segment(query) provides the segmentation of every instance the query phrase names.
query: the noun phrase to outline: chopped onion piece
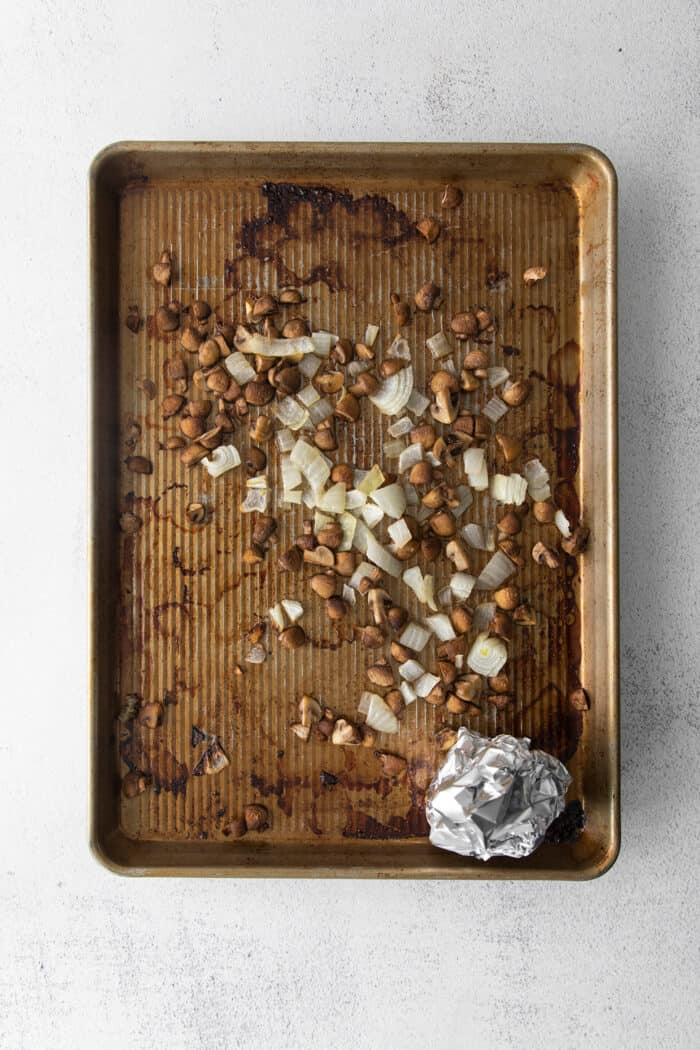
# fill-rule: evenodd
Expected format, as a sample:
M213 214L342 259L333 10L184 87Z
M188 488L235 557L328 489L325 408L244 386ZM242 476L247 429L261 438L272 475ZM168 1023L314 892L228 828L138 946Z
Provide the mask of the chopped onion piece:
M277 631L282 631L286 625L284 609L282 604L278 603L267 611L270 619L270 620Z
M497 590L516 570L516 565L500 550L495 552L483 569L476 582L477 590Z
M427 672L416 681L414 688L417 696L421 698L427 697L432 690L440 681L439 677L429 672Z
M345 511L346 503L346 490L344 482L339 482L334 484L319 496L318 505L322 510L332 514L340 514Z
M305 378L310 379L317 373L322 364L322 360L317 355L312 353L307 355L299 362L298 366L301 373Z
M423 456L423 449L421 444L415 443L407 446L402 452L399 457L398 468L398 473L401 474L411 469L414 465L422 460Z
M426 460L433 466L439 469L442 465L441 462L437 456L431 451L429 451L426 456Z
M344 551L352 550L352 543L356 529L357 521L353 514L349 513L340 513L339 522L343 530L343 538L337 550Z
M444 613L437 613L437 614L427 617L425 621L430 627L437 639L441 642L453 640L456 636L453 626L448 616Z
M320 456L310 464L307 469L302 471L304 474L313 492L318 493L324 486L330 475L330 469Z
M312 332L311 339L313 352L320 357L327 357L330 353L333 343L333 336L329 333L322 330L317 332Z
M450 589L452 593L458 601L463 601L467 599L475 586L476 578L464 572L455 572L450 578Z
M388 432L392 437L397 438L406 434L413 429L414 423L408 416L404 416L389 426Z
M507 661L507 649L505 643L499 638L490 636L485 632L478 636L467 656L467 663L471 670L478 674L488 677L497 676Z
M472 625L475 630L480 631L488 630L496 611L496 604L493 602L479 603L474 610L473 624Z
M253 644L250 648L245 657L245 662L253 664L261 664L265 661L267 654L265 647L260 644Z
M355 532L353 538L353 548L357 550L366 555L370 536L373 540L372 534L364 523L364 522L357 520Z
M457 376L457 369L453 360L450 358L441 362L441 368L446 371L453 375Z
M284 490L282 497L283 502L291 504L302 504L303 495L301 490L297 489L298 490Z
M303 491L302 499L304 504L307 508L312 509L315 507L315 494L313 490L308 486L306 486Z
M396 521L389 525L387 531L389 536L396 545L397 548L401 548L412 539L412 534L410 529L404 518L402 517Z
M398 719L380 695L375 693L363 692L358 703L358 709L360 713L365 715L365 723L376 731L394 735L399 729Z
M409 345L405 338L398 334L394 339L385 356L389 358L397 359L411 362L411 353Z
M409 659L398 666L399 674L402 679L409 682L417 681L426 671L419 662L413 659Z
M402 633L399 639L400 643L414 651L419 652L423 650L429 639L431 633L429 629L424 627L417 623L412 621L407 624Z
M401 455L405 449L405 442L399 438L386 442L383 446L382 450L385 456L390 459L400 458Z
M379 466L375 463L369 472L366 472L364 476L356 487L364 494L369 495L384 484L385 478Z
M255 370L242 352L237 351L230 354L225 358L224 363L226 369L229 373L240 385L244 385L254 378L256 374Z
M363 561L355 570L349 582L350 586L357 591L363 578L370 576L374 569L373 565L366 561Z
M344 583L342 590L342 597L349 605L354 606L356 605L356 591L351 588L347 583ZM339 549L343 550L342 545Z
M508 412L508 407L499 397L495 396L487 402L482 410L482 414L492 422L496 423Z
M396 415L408 404L413 388L413 367L409 365L397 373L384 380L376 394L370 395L369 399L383 414Z
M438 594L438 601L440 605L445 606L451 605L452 601L452 593L450 587L446 586L441 589Z
M360 513L363 520L370 529L374 529L384 516L384 511L378 505L367 503L362 509Z
M412 566L404 571L402 575L403 582L420 598L423 582L423 575L419 566Z
M406 510L406 499L405 494L401 485L397 483L393 483L374 490L371 494L371 499L390 517L394 519L400 518Z
M367 495L357 489L350 489L346 495L346 510L356 510L364 506L367 501Z
M398 578L401 572L401 562L397 559L379 543L371 533L367 534L367 558L381 569L393 577Z
M287 617L292 624L296 623L303 616L304 610L302 603L293 599L282 599L281 604Z
M308 411L311 423L315 426L333 414L334 407L328 398L324 397L310 406Z
M419 502L418 494L414 486L408 482L405 482L403 486L407 504L407 507L417 507Z
M370 368L370 363L358 359L354 359L348 363L345 370L348 377L354 380L356 379L358 375L369 370Z
M471 487L476 491L485 491L488 487L489 481L486 463L484 462L480 472L475 474L468 475L468 480Z
M285 397L276 403L274 408L275 414L282 424L294 431L301 429L309 419L309 414L293 397Z
M300 402L308 409L311 405L320 400L320 395L317 389L310 382L298 392L297 397Z
M314 533L318 533L318 531L326 525L334 521L334 519L330 516L317 509L314 514L314 519L313 523Z
M487 378L488 384L491 388L495 388L505 382L509 378L510 374L509 370L503 366L487 367Z
M569 522L563 510L559 509L555 512L554 523L563 537L566 538L571 538L571 531Z
M234 338L234 347L245 354L258 355L269 358L278 358L293 357L297 359L314 351L314 346L311 339L306 336L294 338L269 338L258 333L251 333L243 326L238 325Z
M460 498L460 502L457 507L450 508L452 513L455 518L461 517L464 512L473 503L473 494L471 489L467 486L460 485L456 487L457 494Z
M294 446L296 440L290 428L284 427L277 432L276 437L276 442L280 453L289 453Z
M302 486L302 478L301 471L294 464L290 462L289 457L285 457L280 460L282 483L284 489L294 489Z
M527 494L527 481L519 474L515 473L510 475L497 474L492 477L490 483L490 495L495 501L507 504L520 505L524 502Z
M406 408L414 415L419 417L423 415L431 401L417 390L413 388L406 403Z
M462 671L464 664L464 655L460 653L455 656L454 660L455 666L458 671Z
M379 333L379 326L371 323L368 323L366 327L363 341L365 345L371 349L373 347Z
M480 473L485 463L485 449L477 447L470 447L463 452L463 462L464 472L468 475L475 475Z
M263 512L267 509L269 497L269 491L266 487L265 489L252 489L248 490L245 501L241 504L240 508L242 512L247 513L258 511Z
M479 550L487 550L484 529L482 526L476 523L470 522L463 527L462 531L462 535L467 543L473 548Z
M399 687L406 705L407 706L414 702L418 698L410 682L404 680Z
M536 458L526 463L523 468L523 474L527 480L528 488L528 492L532 499L536 501L545 501L549 499L551 495L550 484L550 475L539 459Z
M268 487L267 477L265 475L261 475L246 479L246 488L263 489Z
M240 465L241 461L240 455L237 449L234 445L221 445L211 452L210 456L202 460L202 464L211 477L217 477L229 470Z
M430 351L434 361L447 356L451 353L451 348L444 332L439 331L426 340L426 345Z

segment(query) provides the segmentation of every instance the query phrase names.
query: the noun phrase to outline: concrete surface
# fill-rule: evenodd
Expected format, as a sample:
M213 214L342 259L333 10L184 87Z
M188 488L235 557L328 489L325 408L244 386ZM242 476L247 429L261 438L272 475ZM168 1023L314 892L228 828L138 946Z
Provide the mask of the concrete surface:
M78 2L28 0L5 7L0 41L3 341L0 391L4 486L1 541L4 726L0 738L2 856L0 890L0 1046L3 1050L164 1048L467 1048L517 1050L538 1047L670 1048L698 1046L698 671L698 441L700 434L698 339L698 4L693 2L542 3L286 3ZM620 384L624 843L620 861L602 880L586 885L125 881L98 868L86 847L86 169L102 145L123 138L583 140L609 153L620 176ZM71 371L54 366L57 342L73 346Z

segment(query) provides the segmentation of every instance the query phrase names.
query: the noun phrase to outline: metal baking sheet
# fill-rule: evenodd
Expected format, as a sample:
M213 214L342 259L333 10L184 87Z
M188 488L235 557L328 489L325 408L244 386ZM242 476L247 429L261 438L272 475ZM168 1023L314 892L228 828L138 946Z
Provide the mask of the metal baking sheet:
M91 839L96 856L115 870L130 874L499 878L587 878L607 870L618 852L618 789L615 288L616 176L606 157L585 146L165 143L122 143L101 152L91 169L92 333L92 766ZM317 326L360 340L367 320L378 322L387 346L391 333L390 290L408 297L432 277L442 286L446 318L469 303L484 303L499 321L491 359L533 379L535 394L510 426L525 430L527 451L554 465L558 501L582 511L593 532L589 553L556 584L528 564L522 586L542 615L535 631L519 637L513 663L517 699L511 710L486 712L468 723L480 732L525 735L565 760L574 778L569 797L583 800L587 829L574 845L542 847L526 861L471 862L429 846L421 799L438 760L434 730L461 720L419 702L408 709L390 749L408 759L408 774L392 785L380 779L372 752L299 741L288 731L301 692L311 692L339 713L352 719L370 654L340 640L299 578L275 573L274 558L300 531L302 512L284 514L273 555L262 569L242 565L250 522L239 514L241 471L215 480L159 447L175 426L160 419L165 364L179 340L157 335L152 316L164 297L149 272L164 247L175 256L173 295L184 303L204 297L225 321L242 316L245 294L294 285L305 291L304 313ZM267 663L236 676L245 631L278 597L304 597L311 645L289 654L271 643ZM167 702L163 728L140 736L127 735L116 719L122 697L130 693ZM343 434L337 459L368 468L378 457L383 435L375 415L365 412L364 422ZM217 777L191 777L199 752L190 742L193 723L217 735L231 760ZM447 181L463 189L464 199L433 246L414 235L415 220L440 212L440 196ZM231 842L224 827L248 802L263 802L270 811L270 830ZM120 799L119 778L127 762L150 770L157 788L133 800ZM425 374L424 341L436 328L435 318L418 315L407 332L421 380ZM567 693L579 677L593 699L586 714L570 710ZM184 509L193 498L209 503L212 518L204 527L189 524ZM135 538L119 533L119 514L134 509L145 523ZM520 277L527 265L546 264L548 280L529 290ZM130 451L153 460L152 475L133 474L124 463ZM136 334L125 323L135 306L144 322ZM321 770L336 774L336 786L321 785Z

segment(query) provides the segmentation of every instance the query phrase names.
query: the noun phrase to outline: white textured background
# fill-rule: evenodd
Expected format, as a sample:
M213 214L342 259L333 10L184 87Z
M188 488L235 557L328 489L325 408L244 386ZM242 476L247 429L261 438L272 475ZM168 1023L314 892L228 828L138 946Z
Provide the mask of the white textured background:
M530 1050L536 1046L675 1049L700 1045L698 906L699 467L700 413L698 239L698 0L547 2L393 3L382 1L275 3L26 0L4 5L0 41L0 140L2 339L0 370L3 490L0 535L3 717L0 744L0 1042L2 1050L297 1048ZM620 386L623 760L623 850L613 871L590 885L119 880L96 865L86 845L86 247L86 171L92 155L105 144L121 139L334 139L583 141L609 153L620 177ZM70 373L54 364L58 346L72 348Z

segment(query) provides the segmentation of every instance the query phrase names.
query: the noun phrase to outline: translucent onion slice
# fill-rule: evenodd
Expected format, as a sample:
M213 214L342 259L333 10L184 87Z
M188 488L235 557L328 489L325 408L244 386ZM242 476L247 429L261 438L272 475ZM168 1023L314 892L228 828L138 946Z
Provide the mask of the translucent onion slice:
M321 422L331 416L334 410L334 406L326 396L310 406L308 410L311 423L316 426Z
M524 502L527 494L527 482L521 474L514 473L509 475L497 474L493 475L490 480L490 495L495 501L507 504L520 505Z
M314 514L314 518L313 523L314 533L318 533L324 526L334 521L334 519L330 516L317 509Z
M410 529L404 518L402 517L396 521L389 525L387 531L391 539L398 548L402 547L412 539L412 534Z
M406 339L400 335L397 335L386 353L386 357L411 362L411 353L409 345Z
M473 576L463 572L455 572L450 578L450 589L455 598L459 601L463 601L467 599L471 593L477 581Z
M320 395L317 389L310 382L297 393L297 399L308 409L311 405L320 400Z
M400 575L402 566L400 561L397 559L377 541L370 531L368 532L366 553L369 560L393 577L397 579Z
M356 486L359 491L367 495L369 495L384 484L385 478L379 466L375 463L370 471L366 472L360 481Z
M295 444L296 440L292 432L289 428L285 427L277 431L276 438L277 447L281 453L287 453L291 451Z
M471 522L464 526L461 532L464 539L472 548L479 550L487 550L484 527L479 524Z
M399 458L405 449L405 442L399 438L384 443L382 450L385 456L390 459L394 459Z
M478 636L467 656L467 663L470 669L476 673L486 677L497 676L507 661L507 649L505 643L499 638L490 636L484 632Z
M372 492L370 497L387 515L393 519L398 519L403 515L406 509L406 497L402 486L396 482L392 484L380 487Z
M399 687L406 705L407 706L416 701L417 696L411 682L403 681Z
M302 478L301 471L294 464L289 461L289 457L285 457L280 460L281 475L283 488L291 490L302 487Z
M370 576L374 568L375 567L366 561L362 561L352 574L349 583L352 588L358 590L361 582L363 578Z
M300 358L315 351L314 343L311 338L305 336L291 339L271 339L258 333L252 333L239 324L234 337L234 344L236 349L245 354L259 355L265 357L284 358L289 357Z
M487 402L482 410L482 414L492 422L497 423L508 412L508 406L499 397L495 396Z
M311 338L312 350L316 355L322 357L328 357L333 345L333 335L325 331L312 332Z
M297 489L298 490L283 490L282 501L286 503L301 505L303 500L303 494L301 490Z
M374 529L384 517L384 512L381 507L380 507L375 504L367 503L362 509L360 513L362 518L369 529Z
M348 551L352 549L352 544L357 525L357 521L353 514L345 512L341 514L338 520L343 530L343 537L339 545L338 550L343 551Z
M309 419L309 414L305 408L301 405L292 397L286 397L275 403L274 409L275 414L282 424L294 431L301 429Z
M332 514L340 514L344 512L346 508L346 489L344 483L339 482L332 485L323 493L319 497L317 505L323 510Z
M234 445L221 445L213 450L210 456L202 460L202 464L205 468L210 476L214 477L218 477L227 471L240 465L241 461L240 455L237 449Z
M376 394L370 396L370 400L384 415L397 415L407 405L413 389L413 369L410 365L384 380Z
M469 486L458 485L456 489L460 502L458 506L450 508L452 513L455 518L459 518L473 502L473 493Z
M305 378L310 379L317 373L322 364L322 360L317 355L312 353L307 355L299 362L298 366L300 371Z
M373 347L379 333L379 326L375 324L369 323L366 326L363 343L370 348Z
M471 487L476 491L485 491L488 487L489 481L486 463L484 463L480 472L476 474L472 474L468 475L468 480Z
M286 598L281 600L281 604L287 617L292 624L296 623L303 616L304 610L302 603L296 600Z
M427 617L425 621L440 642L453 640L456 636L453 626L448 616L444 613L437 613L437 614Z
M418 417L423 415L430 404L430 400L417 390L413 388L406 403L406 408L414 415Z
M416 463L421 462L423 455L423 447L418 443L407 445L399 456L398 469L398 473L402 474L411 469Z
M413 621L407 624L402 633L399 639L400 643L416 652L421 652L425 647L430 637L431 633L429 629Z
M414 425L413 421L408 416L404 416L388 427L388 432L392 437L397 438L406 434L412 430Z
M426 346L430 351L434 361L448 356L451 352L451 348L444 331L439 331L426 340Z
M245 501L241 504L240 508L243 513L259 512L263 512L267 510L269 499L269 491L266 487L265 489L249 489L246 496Z
M255 370L242 352L237 351L227 356L224 362L224 366L229 373L240 385L244 385L254 378L255 374Z
M487 368L487 378L488 384L491 388L495 388L505 382L511 374L507 368L501 366L497 366Z
M416 660L410 659L398 665L399 674L402 679L409 682L417 681L425 672L423 666Z
M357 550L366 555L369 540L372 534L365 524L357 519L355 532L353 538L353 548Z
M496 604L493 602L479 603L474 610L473 624L473 628L479 632L483 631L488 629L492 621L496 611Z
M269 609L268 613L270 620L277 631L282 631L286 625L285 615L283 607L281 603L278 603Z
M264 475L246 479L246 488L263 489L268 487L267 477Z
M347 583L344 583L342 590L342 597L350 606L355 606L357 598L356 591L351 588ZM339 549L343 550L342 545Z
M483 569L476 582L476 588L480 590L497 590L516 570L516 565L499 549L491 558Z
M399 726L398 720L381 696L375 693L363 692L358 703L358 711L365 716L365 721L367 725L379 732L394 734L398 732Z
M363 507L367 501L367 495L357 489L350 489L346 495L346 510L357 510Z
M555 512L554 523L563 537L566 538L570 538L571 534L570 524L563 510L559 509Z
M523 468L523 474L527 481L529 494L535 501L544 501L550 498L551 494L550 485L550 475L539 459L536 458L527 462Z
M416 682L414 686L416 694L419 698L426 698L432 690L440 681L439 677L429 672L425 672Z
M477 447L470 447L464 451L463 458L463 462L464 472L468 475L480 473L485 463L485 449Z

